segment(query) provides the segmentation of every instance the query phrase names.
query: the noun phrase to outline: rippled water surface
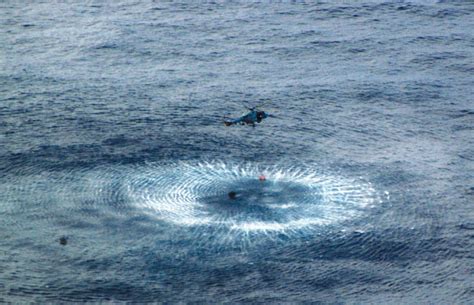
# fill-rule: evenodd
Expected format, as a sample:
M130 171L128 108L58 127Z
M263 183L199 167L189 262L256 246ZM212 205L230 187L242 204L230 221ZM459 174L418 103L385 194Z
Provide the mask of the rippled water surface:
M0 302L55 302L64 301L207 302L437 303L471 303L474 296L474 211L474 103L474 6L471 2L291 4L235 3L107 3L91 1L83 3L0 3ZM262 109L274 115L256 126L223 126L223 116L239 116L247 107L263 103Z

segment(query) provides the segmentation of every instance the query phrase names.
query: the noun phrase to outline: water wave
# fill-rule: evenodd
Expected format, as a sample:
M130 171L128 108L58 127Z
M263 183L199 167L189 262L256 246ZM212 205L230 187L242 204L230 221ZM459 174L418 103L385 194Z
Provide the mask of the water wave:
M312 231L336 225L340 226L362 216L381 200L378 193L369 182L330 174L313 165L287 167L283 165L265 166L254 163L235 163L214 161L190 163L181 162L110 166L58 172L44 171L21 175L21 184L7 179L2 186L2 200L7 203L2 206L15 215L21 215L29 220L41 220L62 225L90 226L100 224L104 219L110 222L111 217L125 219L146 214L157 226L169 225L203 235L212 235L214 240L231 238L244 235L273 234L288 234ZM262 182L260 176L266 176ZM25 221L23 225L31 222Z
M127 194L131 205L143 210L160 220L182 226L198 226L217 227L228 230L249 233L288 232L340 223L363 215L365 211L381 200L370 183L324 173L311 166L300 167L261 166L257 164L233 164L221 162L206 162L197 164L182 163L165 166L151 166L132 173L128 179ZM258 179L262 175L266 177L265 182ZM230 192L235 192L235 199L229 196Z

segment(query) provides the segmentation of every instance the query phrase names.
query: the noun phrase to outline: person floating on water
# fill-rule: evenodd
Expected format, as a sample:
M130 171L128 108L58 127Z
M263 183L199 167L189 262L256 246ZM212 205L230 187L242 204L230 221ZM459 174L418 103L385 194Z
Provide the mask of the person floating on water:
M228 194L229 199L234 200L237 198L237 193L234 191L230 191ZM266 176L262 174L263 175L260 175L258 179L259 179L260 182L262 182L266 181Z
M235 193L237 192L232 191L228 193L229 199L234 200L235 199L237 194Z

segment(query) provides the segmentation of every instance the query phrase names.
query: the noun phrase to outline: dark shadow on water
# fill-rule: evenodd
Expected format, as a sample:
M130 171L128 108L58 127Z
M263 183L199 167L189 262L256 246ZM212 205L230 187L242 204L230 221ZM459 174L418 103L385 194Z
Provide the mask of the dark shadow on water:
M283 222L289 220L297 209L297 205L314 204L319 199L310 188L304 185L290 182L259 181L257 177L254 179L245 179L226 185L222 191L215 195L199 197L198 200L203 205L203 210L219 217L227 218L231 218L236 221L268 221Z

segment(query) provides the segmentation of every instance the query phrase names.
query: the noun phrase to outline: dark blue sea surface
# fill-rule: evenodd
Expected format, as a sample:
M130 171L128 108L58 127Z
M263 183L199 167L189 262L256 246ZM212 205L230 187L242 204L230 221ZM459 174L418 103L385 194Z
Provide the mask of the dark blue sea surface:
M472 304L474 293L474 3L469 1L423 2L251 3L244 2L188 3L118 1L34 2L5 1L0 6L0 302L16 303L128 301L134 302L265 303L389 303ZM253 126L223 126L223 116L240 116L247 107L263 103L262 109L276 116Z

